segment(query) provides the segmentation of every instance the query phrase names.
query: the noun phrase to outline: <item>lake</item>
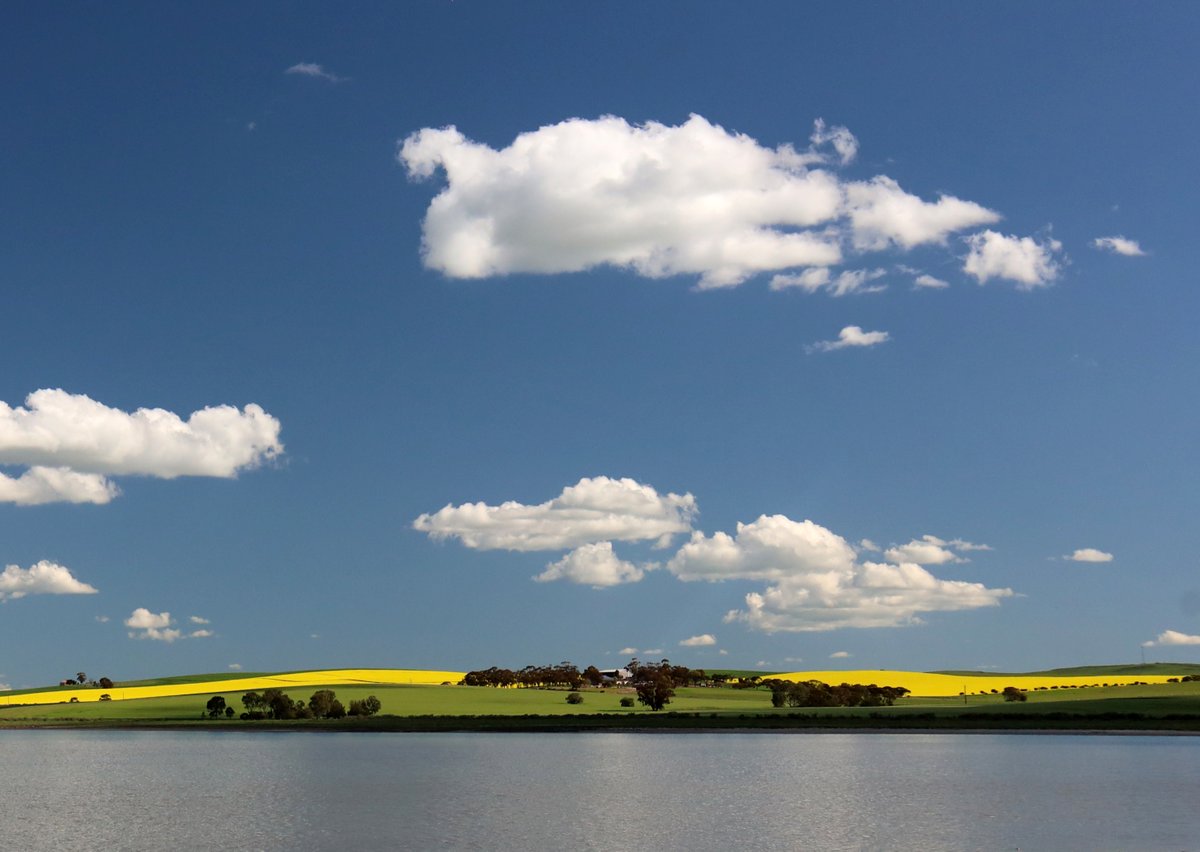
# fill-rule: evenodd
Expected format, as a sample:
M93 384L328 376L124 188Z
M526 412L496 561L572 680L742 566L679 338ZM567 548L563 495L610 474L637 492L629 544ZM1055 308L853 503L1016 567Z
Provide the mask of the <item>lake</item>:
M696 849L917 850L1200 850L1200 737L890 734L416 734L52 731L2 731L0 735L0 850L157 850L480 849L653 850Z

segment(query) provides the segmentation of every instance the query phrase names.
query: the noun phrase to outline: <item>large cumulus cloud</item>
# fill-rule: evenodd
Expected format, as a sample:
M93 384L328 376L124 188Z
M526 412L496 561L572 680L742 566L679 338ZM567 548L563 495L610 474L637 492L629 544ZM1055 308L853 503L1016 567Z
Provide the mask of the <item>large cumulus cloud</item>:
M137 475L171 479L180 476L235 477L240 470L250 469L282 453L279 421L254 403L240 409L226 404L195 410L187 419L161 408L141 408L129 413L103 404L85 395L69 393L60 389L42 389L28 395L23 406L11 406L0 400L0 465L28 466L18 477L0 472L0 501L28 505L51 502L107 503L119 492L108 476Z
M766 589L745 595L745 609L729 611L725 621L740 621L765 632L810 632L849 628L905 626L920 623L919 613L968 609L995 605L1013 593L1008 589L990 589L978 583L939 579L919 564L861 561L855 548L839 535L811 521L796 521L782 515L762 516L750 524L738 524L735 536L720 532L709 537L697 531L666 566L681 580L764 580Z
M692 518L696 510L694 498L689 494L660 494L652 487L628 478L599 477L584 478L551 500L533 505L510 501L495 506L480 502L446 506L437 512L422 514L413 523L414 528L436 539L458 538L467 547L484 550L538 551L572 549L601 541L655 541L665 546L674 535L690 531ZM564 577L572 574L564 568Z
M818 122L808 147L800 151L788 143L772 147L693 115L678 127L651 121L637 126L613 115L591 120L574 118L521 134L500 150L468 138L455 127L422 128L402 141L397 156L414 178L430 178L441 169L447 184L430 204L424 222L423 252L426 265L453 277L477 278L516 273L567 273L610 264L652 278L681 274L698 275L701 288L735 286L756 273L825 268L841 264L849 253L942 244L955 232L1000 220L999 214L977 203L943 195L930 202L905 190L883 174L865 181L845 181L835 170L854 159L859 143L848 129Z

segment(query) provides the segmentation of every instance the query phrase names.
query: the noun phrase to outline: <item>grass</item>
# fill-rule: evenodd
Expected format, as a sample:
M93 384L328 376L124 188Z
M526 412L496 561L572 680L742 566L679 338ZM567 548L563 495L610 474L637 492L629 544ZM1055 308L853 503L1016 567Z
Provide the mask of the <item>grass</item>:
M1036 692L1024 703L1006 702L998 695L958 697L909 697L890 708L771 708L767 689L681 688L668 708L675 722L667 723L667 713L654 713L641 706L620 708L619 700L632 694L624 689L583 690L583 705L567 705L565 690L510 689L427 685L327 685L347 707L350 701L376 695L394 729L449 729L457 725L475 729L512 727L530 730L561 724L585 728L589 717L599 727L641 726L696 727L700 719L716 727L765 727L832 724L839 719L855 726L871 722L877 727L907 726L926 721L934 727L975 723L987 727L1024 727L1059 716L1081 717L1063 727L1091 727L1100 718L1136 715L1152 726L1172 716L1191 716L1184 729L1200 731L1200 682ZM209 694L117 701L0 708L0 728L48 724L199 724L236 728L273 727L263 722L199 721ZM306 700L321 684L285 689L293 698ZM218 692L240 713L242 689ZM330 727L326 722L297 722L287 726ZM364 727L357 722L346 722L355 730ZM441 726L430 719L450 720Z
M1200 665L1155 665L1151 667L1087 667L1028 674L932 673L869 671L799 672L781 676L799 680L903 685L914 692L892 708L773 708L766 689L679 688L666 713L653 713L640 705L622 708L619 701L634 694L631 689L583 689L584 703L568 705L565 690L503 689L441 685L445 680L456 684L462 673L382 669L349 669L277 673L204 674L117 683L111 690L67 687L1 693L0 700L25 706L0 706L0 727L82 726L87 727L203 726L234 730L283 728L321 730L586 730L614 728L757 728L770 729L849 726L871 729L902 728L1074 729L1176 729L1200 733L1200 682L1166 683L1165 679L1200 670ZM220 694L238 714L245 691L282 687L292 698L306 701L319 687L333 689L344 705L373 694L382 702L381 716L371 720L260 722L200 720L207 698ZM999 693L1007 685L1059 687L1028 690L1027 702L1005 702ZM1146 685L1115 685L1122 680L1150 680ZM97 701L107 691L117 700ZM80 695L79 703L67 703L70 695Z

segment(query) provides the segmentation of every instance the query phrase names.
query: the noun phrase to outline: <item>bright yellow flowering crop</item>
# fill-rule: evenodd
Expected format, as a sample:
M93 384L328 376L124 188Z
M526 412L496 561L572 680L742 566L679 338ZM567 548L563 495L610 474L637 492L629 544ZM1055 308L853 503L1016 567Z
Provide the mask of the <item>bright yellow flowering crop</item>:
M465 674L460 672L396 669L337 669L288 673L256 677L230 678L199 682L123 687L119 684L110 689L96 688L58 689L53 691L15 694L8 699L13 703L26 704L44 704L68 702L74 697L80 702L99 701L102 695L109 695L113 701L147 698L227 692L245 692L265 689L336 685L409 684L440 684L446 682L457 684ZM0 703L5 703L0 693Z
M851 671L812 671L777 674L769 677L791 681L804 681L815 680L830 685L837 685L842 683L900 687L907 688L913 696L954 696L964 693L971 694L981 692L1000 691L1011 685L1027 692L1042 687L1075 688L1108 685L1127 685L1135 682L1148 683L1166 683L1168 675L1098 675L1076 676L980 675L951 675L889 670L856 670Z

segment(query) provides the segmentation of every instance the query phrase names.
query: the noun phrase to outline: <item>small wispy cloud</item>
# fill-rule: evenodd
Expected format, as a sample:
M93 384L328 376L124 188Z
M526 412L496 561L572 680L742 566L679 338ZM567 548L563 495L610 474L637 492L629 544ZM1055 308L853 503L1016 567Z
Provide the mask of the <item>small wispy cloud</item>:
M853 655L847 651L837 651L830 654L830 659L846 659L851 657Z
M701 634L680 641L678 644L683 647L697 647L712 646L717 644L716 638L711 634Z
M226 667L230 670L235 671L239 671L243 670L243 665L240 663L231 663Z
M322 79L335 83L347 82L350 78L341 76L325 69L322 65L315 63L306 63L298 63L286 69L284 73Z
M1090 563L1103 563L1112 562L1114 555L1094 548L1083 548L1077 549L1071 554L1062 558L1072 561Z
M948 282L928 274L919 274L914 280L914 285L916 289L944 289L950 286Z
M875 331L865 332L860 326L847 326L840 331L837 340L816 342L805 347L810 354L816 352L828 352L851 347L871 347L887 342L890 338L890 334L885 331Z
M1137 241L1120 236L1099 237L1092 241L1092 246L1099 250L1130 257L1145 256L1145 252Z
M131 616L124 621L125 626L129 628L128 636L133 639L147 639L170 643L182 638L208 638L215 635L213 631L203 628L197 629L185 634L175 626L175 623L169 612L154 613L140 606L132 612ZM208 624L209 621L198 616L190 616L189 621L194 624Z
M1142 647L1169 646L1200 645L1200 635L1192 635L1173 630L1166 630L1158 635L1155 639L1142 643Z

